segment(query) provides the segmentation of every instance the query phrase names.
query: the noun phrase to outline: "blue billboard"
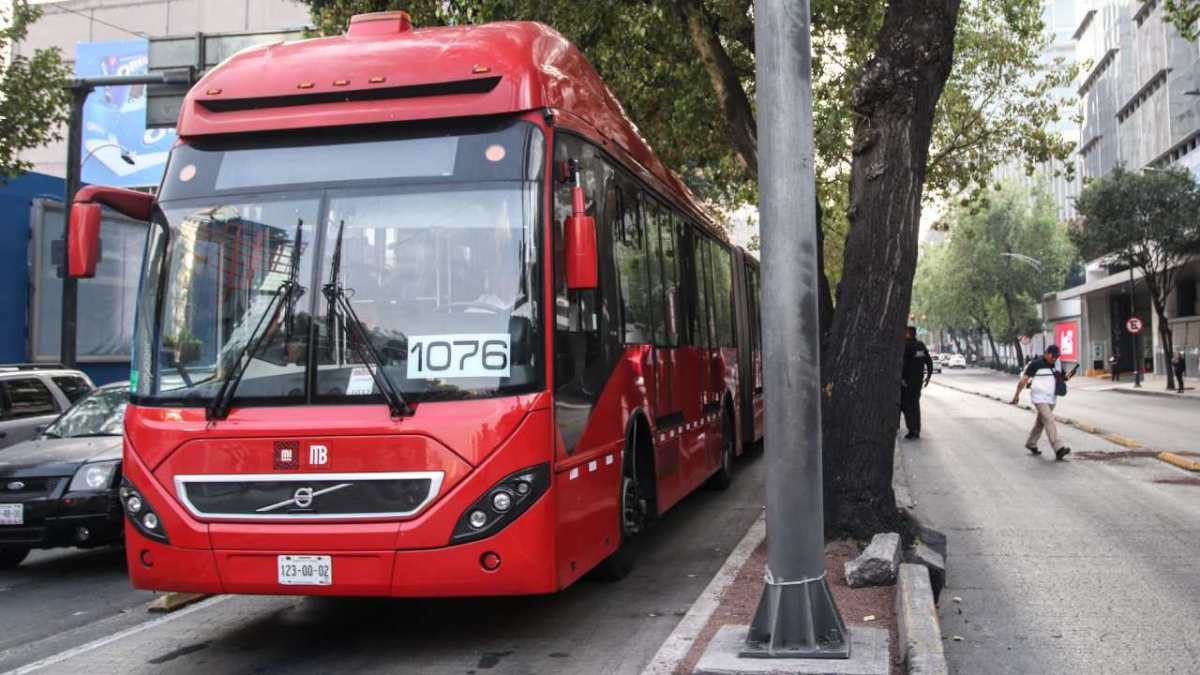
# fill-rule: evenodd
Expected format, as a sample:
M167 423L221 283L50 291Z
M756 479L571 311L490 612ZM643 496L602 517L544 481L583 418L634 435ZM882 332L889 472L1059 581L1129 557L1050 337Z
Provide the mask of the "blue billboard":
M86 184L99 184L132 187L157 186L164 170L168 153L175 139L174 130L146 129L146 89L144 85L99 88L91 94L84 108L82 180ZM145 74L148 66L148 42L144 40L120 41L76 44L75 75L80 77Z

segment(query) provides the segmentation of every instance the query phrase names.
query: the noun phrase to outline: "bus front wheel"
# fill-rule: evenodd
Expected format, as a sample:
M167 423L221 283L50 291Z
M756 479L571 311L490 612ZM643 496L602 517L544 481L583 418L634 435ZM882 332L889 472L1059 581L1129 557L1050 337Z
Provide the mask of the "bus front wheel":
M641 531L645 521L646 502L641 495L636 478L632 476L632 469L629 465L628 453L623 453L619 503L620 529L617 550L599 564L596 569L596 577L605 581L618 581L626 577L633 569L636 557L632 541L635 535Z

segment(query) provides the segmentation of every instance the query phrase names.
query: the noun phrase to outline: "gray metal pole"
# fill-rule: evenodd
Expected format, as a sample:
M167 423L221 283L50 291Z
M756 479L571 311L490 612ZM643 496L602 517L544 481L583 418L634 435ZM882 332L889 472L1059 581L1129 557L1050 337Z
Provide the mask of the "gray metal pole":
M850 641L824 575L824 549L821 452L820 377L816 211L813 158L809 0L759 0L755 2L760 209L763 286L771 291L763 295L765 422L768 561L765 586L742 655L753 657L849 658Z
M83 107L93 88L85 84L75 83L71 88L71 104L68 131L64 218L63 231L63 266L60 347L60 362L69 368L77 365L77 280L68 274L70 253L69 236L71 206L81 183L81 166Z
M1140 347L1140 331L1132 334L1133 340L1134 360L1135 388L1142 388L1142 355ZM1133 265L1131 260L1129 272L1130 317L1136 317L1136 304L1135 293L1134 270Z

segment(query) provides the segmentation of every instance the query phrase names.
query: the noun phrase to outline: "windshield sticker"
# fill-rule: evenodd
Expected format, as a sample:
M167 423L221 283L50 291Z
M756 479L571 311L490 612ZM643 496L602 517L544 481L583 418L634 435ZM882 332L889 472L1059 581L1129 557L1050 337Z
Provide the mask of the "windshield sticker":
M506 333L491 334L459 334L410 336L408 342L407 379L490 378L506 378L510 376L510 335Z
M359 367L351 370L348 384L345 391L346 395L371 395L374 391L375 383L369 369L364 367Z

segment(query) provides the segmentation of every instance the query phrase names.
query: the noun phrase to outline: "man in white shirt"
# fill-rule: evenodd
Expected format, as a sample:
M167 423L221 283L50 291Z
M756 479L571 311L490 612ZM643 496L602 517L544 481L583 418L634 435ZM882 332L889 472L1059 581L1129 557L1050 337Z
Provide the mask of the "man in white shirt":
M1036 456L1042 454L1036 446L1044 429L1057 460L1061 460L1072 450L1061 443L1058 437L1053 412L1056 403L1058 383L1060 379L1064 382L1072 377L1074 373L1064 374L1059 360L1060 350L1056 345L1048 345L1043 356L1031 361L1021 378L1011 403L1017 405L1021 391L1028 386L1030 390L1031 400L1037 412L1036 420L1025 445L1026 449Z

